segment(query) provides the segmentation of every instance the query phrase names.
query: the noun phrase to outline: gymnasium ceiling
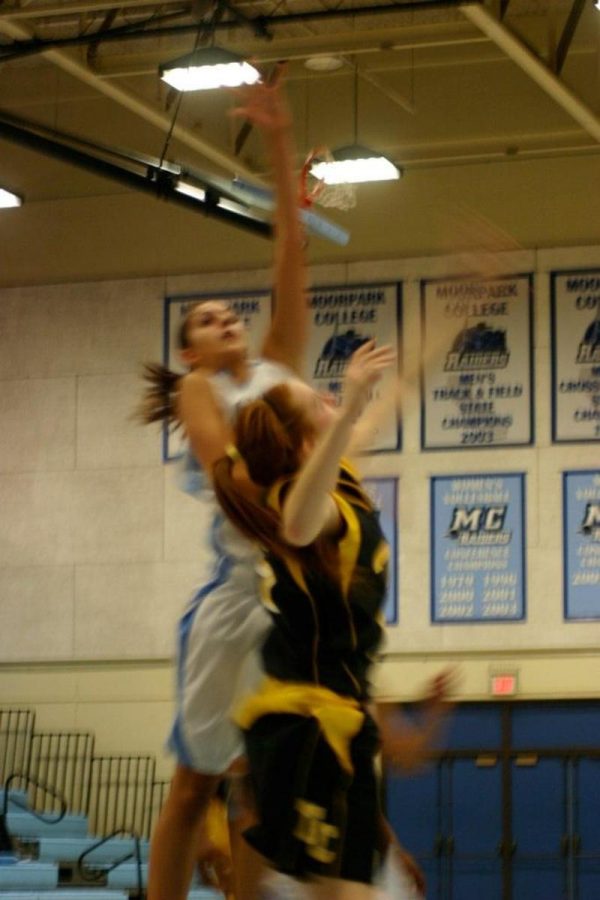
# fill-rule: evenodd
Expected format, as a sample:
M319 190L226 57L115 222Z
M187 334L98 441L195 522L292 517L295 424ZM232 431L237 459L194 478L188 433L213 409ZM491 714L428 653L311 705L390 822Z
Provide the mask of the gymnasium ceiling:
M469 5L422 0L418 3L365 0L237 0L217 8L208 0L167 0L156 4L135 0L118 5L112 0L0 0L0 106L3 112L99 143L167 159L228 176L238 173L264 178L267 168L257 136L226 115L234 100L224 91L178 96L158 80L158 65L211 41L255 59L267 73L277 60L288 60L288 89L294 114L299 165L310 147L323 144L335 147L358 140L387 154L403 168L406 180L417 174L519 160L571 160L574 166L598 162L600 147L600 13L589 0L505 0ZM50 205L58 217L62 203L124 194L121 186L0 138L0 183L24 195L27 205ZM326 57L339 62L334 71L319 71ZM165 152L166 134L172 126L173 133Z

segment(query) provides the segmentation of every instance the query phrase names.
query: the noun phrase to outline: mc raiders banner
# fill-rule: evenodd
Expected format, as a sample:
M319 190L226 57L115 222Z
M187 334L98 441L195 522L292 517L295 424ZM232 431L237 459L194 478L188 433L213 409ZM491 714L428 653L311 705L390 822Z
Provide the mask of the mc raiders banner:
M526 578L525 561L525 475L520 474L476 474L433 477L431 481L431 597L433 622L486 622L519 620L525 617Z
M563 472L564 564L564 598L566 619L600 619L600 470L586 471Z

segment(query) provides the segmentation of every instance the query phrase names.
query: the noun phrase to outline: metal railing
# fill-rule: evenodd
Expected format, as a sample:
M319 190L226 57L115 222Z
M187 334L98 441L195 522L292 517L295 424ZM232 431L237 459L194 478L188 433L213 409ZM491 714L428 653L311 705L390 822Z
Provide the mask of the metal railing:
M123 830L149 839L154 822L160 813L170 781L156 780L156 761L150 756L95 756L95 736L89 732L35 732L35 714L32 710L0 709L0 786L5 783L28 792L27 809L41 818L56 814L57 796L70 812L88 816L91 830L100 835ZM8 793L4 799L6 805Z
M31 776L55 787L66 800L69 810L74 813L87 814L87 805L94 747L94 736L87 732L34 732L31 737L29 763L28 769ZM29 793L29 800L32 807L43 810L47 809L48 797L34 788Z
M5 780L2 808L0 812L0 848L3 853L11 853L15 844L8 828L8 804L24 810L46 824L55 824L63 819L67 811L67 805L63 797L53 788L48 785L33 779L24 773L20 772L14 772ZM28 807L27 803L22 803L20 799L9 793L13 782L23 785L30 785L50 796L53 800L58 802L60 808L58 813L49 818L42 813L35 811Z
M32 710L9 709L0 709L0 785L4 783L8 776L16 771L29 773L29 762L30 744L35 722L35 714Z
M153 757L145 756L111 756L93 758L90 778L87 809L91 827L96 833L104 835L118 828L122 828L136 834L148 836L150 832L153 792L156 764Z
M116 829L89 847L78 857L77 866L78 872L82 880L89 882L100 882L104 883L109 873L131 858L135 858L136 866L137 896L141 897L144 889L143 882L140 843L140 836L126 829ZM134 843L133 851L108 865L95 866L91 863L85 863L87 857L110 840L123 834L131 837Z

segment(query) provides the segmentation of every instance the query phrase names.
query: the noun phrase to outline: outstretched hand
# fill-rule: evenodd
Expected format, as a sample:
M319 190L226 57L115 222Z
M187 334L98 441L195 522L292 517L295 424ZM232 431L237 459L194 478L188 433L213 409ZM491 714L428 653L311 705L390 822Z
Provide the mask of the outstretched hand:
M282 85L285 66L279 65L274 78L267 82L260 81L255 84L233 89L233 93L237 96L239 103L231 112L232 116L247 119L266 133L271 134L287 130L291 127L292 119Z
M380 379L383 373L396 359L396 355L390 345L377 346L375 340L369 340L360 346L351 357L345 376L345 383L344 398L342 406L353 416L359 415L369 399L369 393L371 389Z
M382 739L382 754L385 761L390 764L411 771L417 770L428 762L453 705L451 695L455 692L460 673L456 667L447 667L431 679L421 700L421 707L417 722L408 719L397 704L382 704L378 706L380 728Z
M459 672L457 666L449 666L436 674L429 683L424 698L424 702L434 704L447 704L451 703L450 697L456 691L457 683L459 679Z

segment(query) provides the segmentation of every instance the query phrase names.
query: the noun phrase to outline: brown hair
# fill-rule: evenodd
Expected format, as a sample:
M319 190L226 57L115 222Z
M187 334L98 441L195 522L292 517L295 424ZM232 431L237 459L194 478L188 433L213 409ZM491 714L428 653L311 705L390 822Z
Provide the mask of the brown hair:
M213 470L214 488L219 502L226 515L243 534L277 556L295 559L305 568L318 562L325 574L337 578L337 568L331 543L318 538L310 547L295 547L285 542L280 535L281 518L278 512L267 504L263 494L262 503L257 486L267 490L280 480L297 472L303 462L301 453L303 441L314 436L314 431L301 409L295 405L288 385L282 384L273 388L262 397L239 409L234 428L236 447L246 467L251 483L236 475L234 454L222 458L215 463Z
M144 424L162 421L177 428L180 424L177 409L177 399L181 375L173 371L166 366L158 363L145 363L143 369L142 377L147 382L141 402L133 416ZM189 341L187 332L190 316L199 304L194 304L179 325L177 333L177 345L180 350L189 348Z

